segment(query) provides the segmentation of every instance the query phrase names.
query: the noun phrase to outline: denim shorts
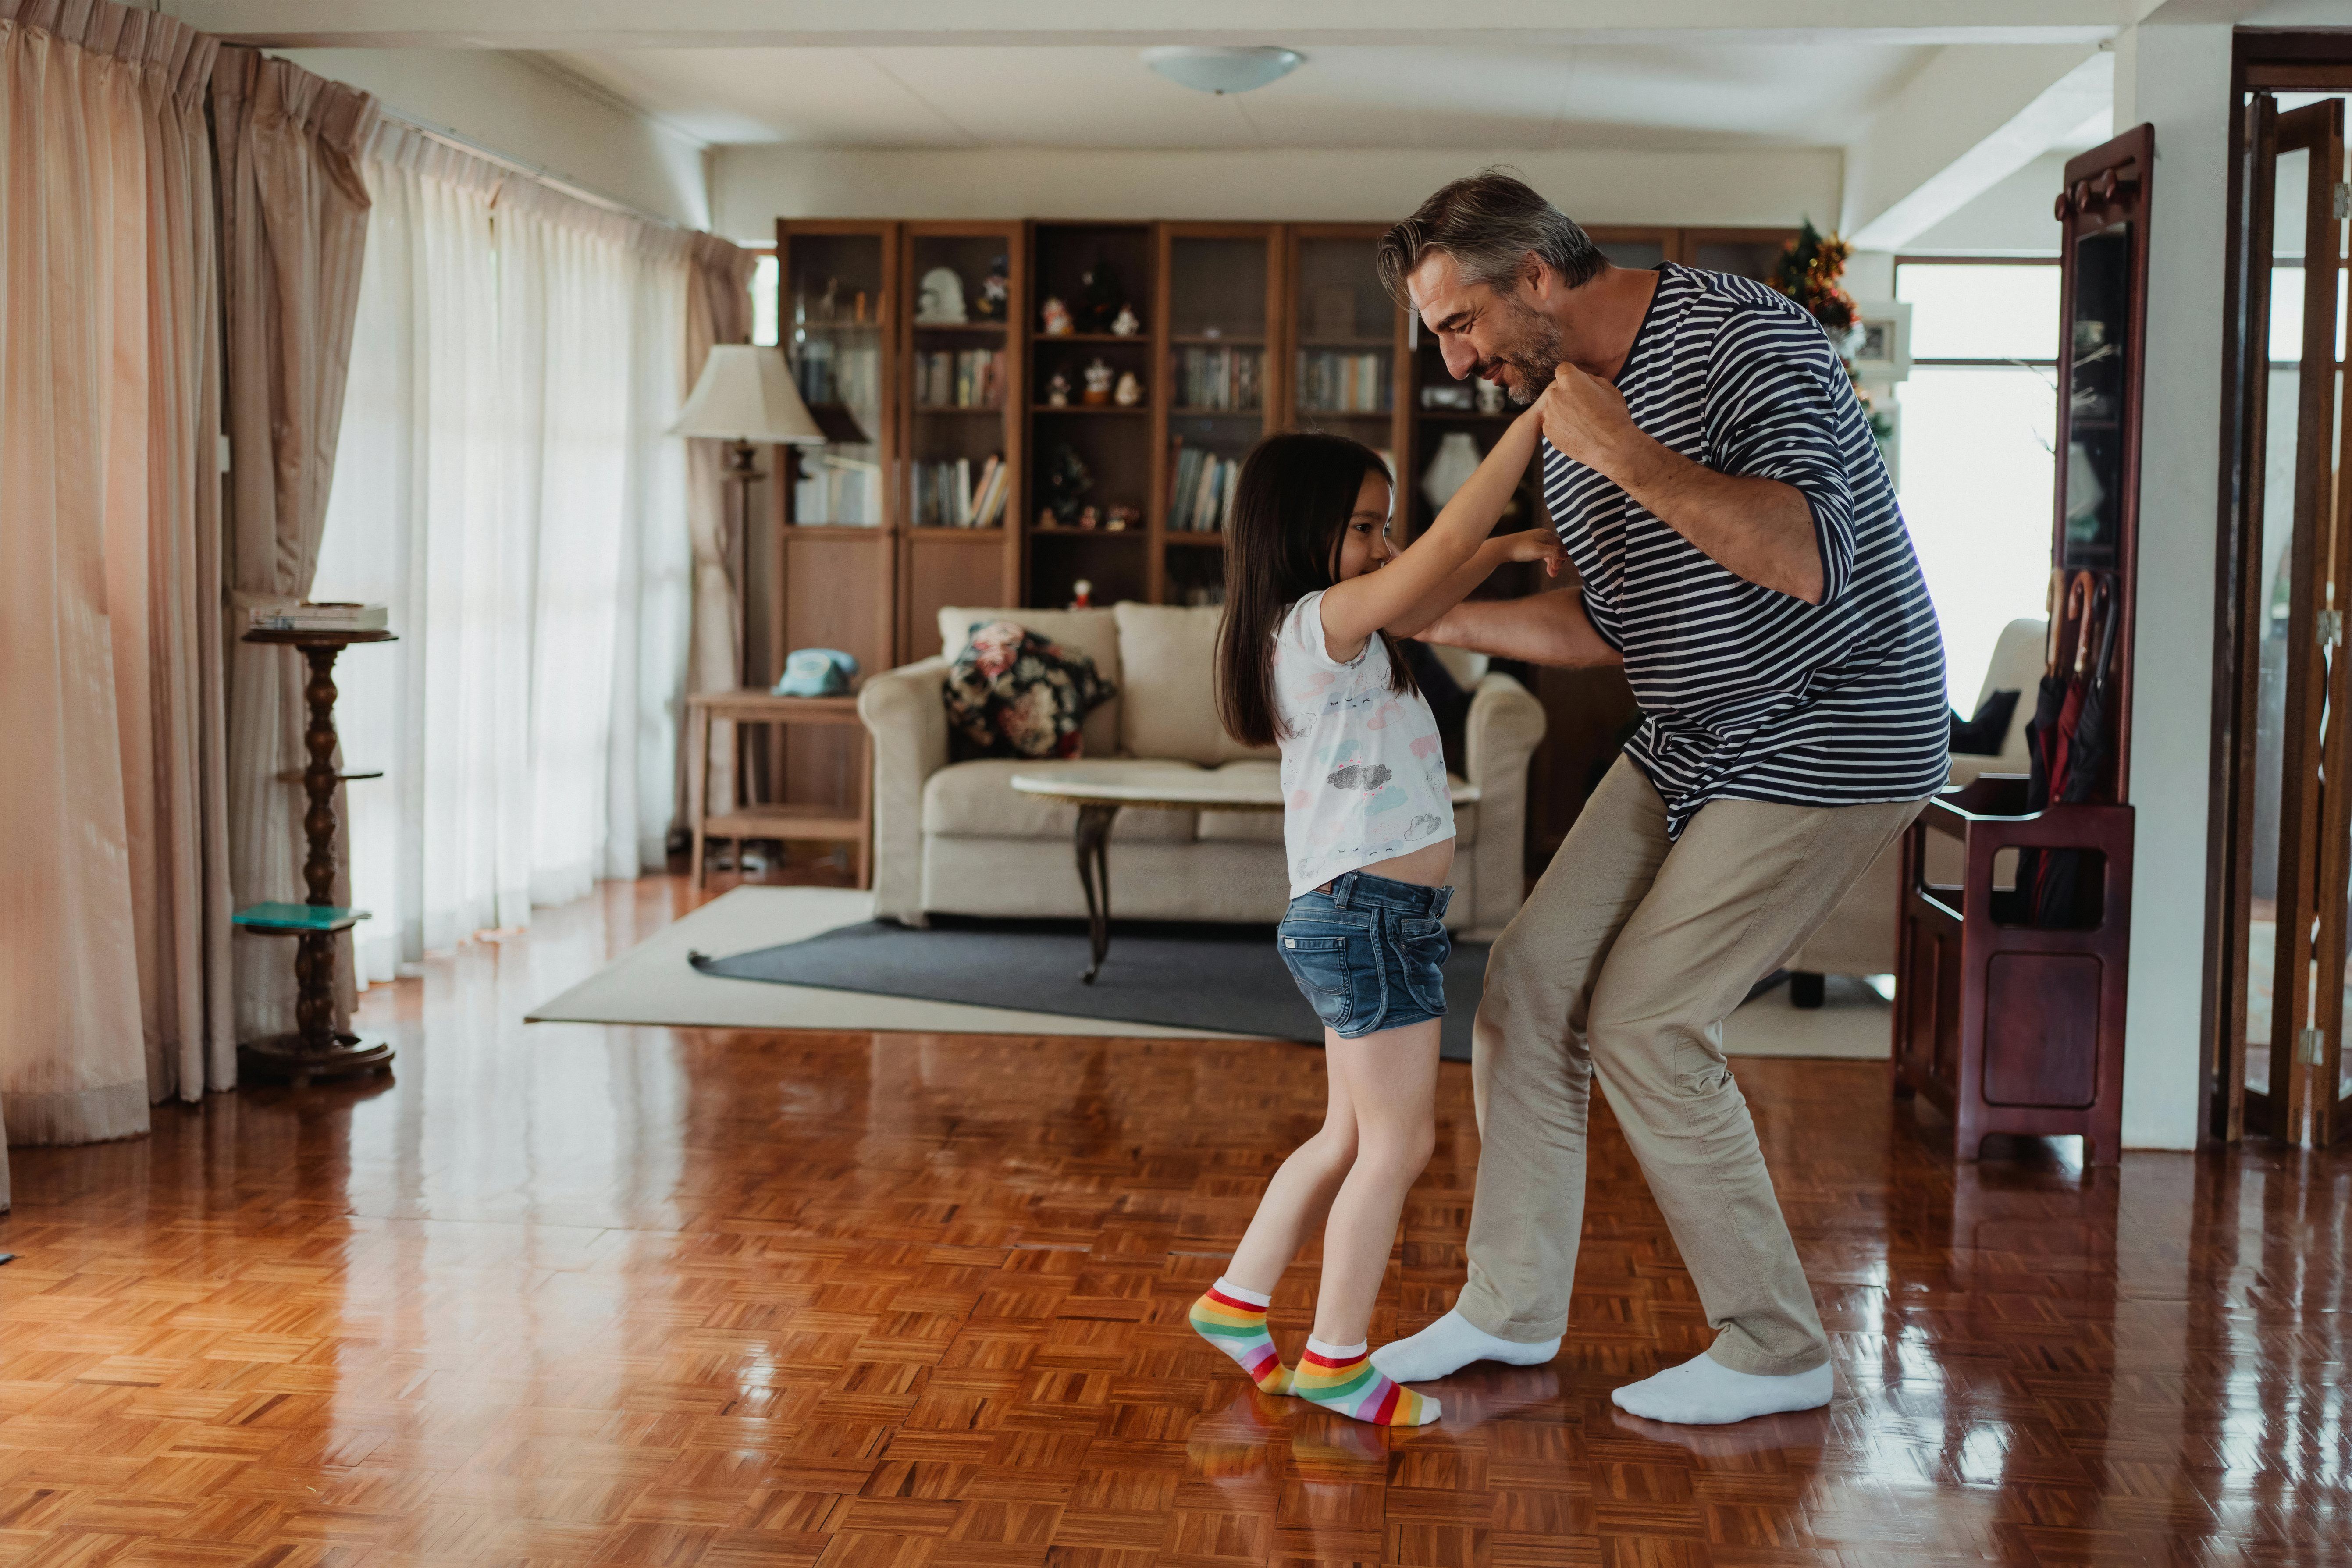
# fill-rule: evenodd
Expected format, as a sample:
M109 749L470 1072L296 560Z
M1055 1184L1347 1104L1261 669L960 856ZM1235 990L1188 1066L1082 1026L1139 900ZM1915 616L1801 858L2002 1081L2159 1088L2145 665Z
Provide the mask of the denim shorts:
M1277 947L1293 977L1324 1025L1344 1039L1443 1017L1446 1010L1443 970L1452 946L1443 922L1452 889L1419 886L1350 871L1333 880L1327 889L1294 898L1277 929Z

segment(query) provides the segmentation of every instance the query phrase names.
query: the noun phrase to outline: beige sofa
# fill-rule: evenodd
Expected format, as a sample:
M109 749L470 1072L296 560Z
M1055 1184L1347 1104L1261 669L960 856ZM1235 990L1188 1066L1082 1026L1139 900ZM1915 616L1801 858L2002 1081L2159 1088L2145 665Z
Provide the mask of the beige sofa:
M922 926L931 914L1084 918L1086 909L1072 851L1076 809L1024 796L1009 787L1013 773L1048 772L1071 763L989 760L951 763L941 678L977 626L1003 618L1089 656L1119 691L1086 721L1085 763L1184 762L1208 768L1276 771L1275 753L1242 748L1224 734L1214 715L1211 672L1221 609L1120 604L1108 609L1071 611L948 607L939 612L944 655L884 672L866 682L858 709L874 742L874 863L877 916ZM1123 810L1108 840L1114 913L1121 918L1273 922L1286 909L1287 888L1279 815ZM1492 939L1522 904L1525 805L1528 759L1546 729L1542 706L1518 683L1458 650L1438 650L1474 698L1466 721L1465 764L1480 799L1457 810L1457 849L1448 926L1470 939Z
M1872 975L1894 971L1900 897L1900 840L1879 857L1830 917L1785 967L1801 975ZM1967 784L1986 773L2026 773L2030 765L2025 738L2043 667L2046 622L2037 617L2010 622L2000 636L1980 689L1979 702L1996 689L2016 689L2021 695L2001 752L1995 755L1955 754L1951 759L1951 783ZM1958 879L1958 849L1948 837L1929 836L1929 879L1948 883ZM1799 995L1818 994L1810 985L1800 988Z

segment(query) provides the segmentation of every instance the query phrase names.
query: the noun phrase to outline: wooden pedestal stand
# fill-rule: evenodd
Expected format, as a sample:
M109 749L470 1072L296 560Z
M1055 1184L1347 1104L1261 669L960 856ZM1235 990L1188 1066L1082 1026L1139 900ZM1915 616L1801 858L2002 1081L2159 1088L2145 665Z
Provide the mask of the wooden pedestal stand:
M334 935L367 917L365 911L334 906L334 787L342 779L377 774L338 774L333 759L337 745L332 669L337 655L348 645L395 640L389 631L319 632L257 630L244 634L246 643L298 647L310 666L305 694L310 716L304 740L310 761L300 777L310 802L303 822L309 844L304 877L309 897L303 905L259 904L236 912L235 922L247 931L297 937L298 1031L239 1044L240 1076L305 1087L311 1079L388 1070L394 1052L384 1043L334 1029Z

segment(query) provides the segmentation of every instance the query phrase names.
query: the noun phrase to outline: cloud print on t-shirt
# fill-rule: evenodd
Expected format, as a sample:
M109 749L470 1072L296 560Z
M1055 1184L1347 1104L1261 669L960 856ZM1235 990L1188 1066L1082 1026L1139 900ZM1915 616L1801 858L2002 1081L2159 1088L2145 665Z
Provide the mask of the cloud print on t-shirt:
M1374 764L1369 768L1358 763L1349 763L1333 770L1327 777L1327 783L1336 789L1374 791L1386 784L1393 775L1387 764Z

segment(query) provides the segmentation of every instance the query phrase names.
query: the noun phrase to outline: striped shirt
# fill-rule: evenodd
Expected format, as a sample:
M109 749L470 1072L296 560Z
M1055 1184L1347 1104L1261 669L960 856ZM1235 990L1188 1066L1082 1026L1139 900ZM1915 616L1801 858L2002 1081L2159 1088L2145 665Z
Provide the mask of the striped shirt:
M1947 782L1949 719L1939 629L1885 467L1848 378L1820 326L1794 302L1756 281L1667 264L1617 383L1636 426L1664 446L1723 474L1775 479L1801 490L1811 507L1827 594L1818 607L1737 576L1638 504L1611 480L1544 445L1543 484L1548 509L1581 581L1584 604L1596 630L1620 651L1643 718L1626 752L1664 797L1673 837L1709 801L1728 798L1820 806L1926 799Z

